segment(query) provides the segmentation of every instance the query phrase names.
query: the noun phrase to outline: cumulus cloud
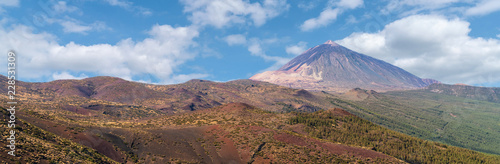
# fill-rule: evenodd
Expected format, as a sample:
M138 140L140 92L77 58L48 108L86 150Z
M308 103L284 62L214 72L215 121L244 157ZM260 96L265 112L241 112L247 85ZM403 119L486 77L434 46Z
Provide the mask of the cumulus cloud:
M323 27L333 22L337 17L340 11L339 9L326 9L320 13L320 16L316 18L312 18L305 21L300 27L301 30L304 31L309 31L316 28Z
M189 20L198 25L210 25L219 28L225 27L234 24L243 24L249 22L248 19L256 26L261 26L268 20L277 16L284 11L288 10L289 6L286 2L286 0L265 0L261 3L256 2L252 3L242 0L180 0L185 5L184 10L185 13L190 13Z
M228 45L232 46L233 45L242 45L246 44L247 40L246 42L246 37L244 35L240 34L233 34L235 35L230 35L225 37L224 39Z
M0 38L0 50L6 52L11 49L16 50L18 57L19 66L18 71L21 79L38 79L51 77L54 79L62 77L70 77L68 72L115 76L130 80L136 75L150 74L161 80L160 83L168 83L173 82L177 79L182 79L180 75L173 75L177 67L185 62L194 58L196 54L189 51L189 49L196 46L194 40L199 34L197 29L192 27L173 27L169 25L155 25L148 31L149 37L141 41L134 41L131 39L125 39L114 45L108 44L82 45L71 42L65 45L58 45L56 36L46 33L34 33L30 28L23 25L16 25L9 29L0 29L0 35L5 37ZM6 63L6 59L0 59L1 63ZM194 77L201 77L201 75L190 75ZM53 72L62 72L58 74L53 74Z
M330 0L328 3L327 7L322 11L318 17L307 19L299 28L303 31L310 31L317 28L324 27L330 24L336 20L338 16L339 15L344 11L349 9L353 9L359 7L363 5L363 0Z
M295 45L291 45L286 47L285 49L288 54L291 54L296 56L301 54L307 50L307 42L302 42L302 41L300 42Z
M76 77L67 72L63 71L65 72L57 73L52 74L52 78L55 80L70 79L83 79L89 77L84 74L80 74L80 76Z
M382 31L375 33L354 33L343 39L336 42L348 48L386 61L424 78L431 78L439 80L446 83L456 83L477 84L493 82L500 82L500 52L500 41L496 39L486 39L478 37L476 38L469 36L470 29L469 22L458 19L449 19L442 16L430 15L414 15L393 22L385 26Z
M486 15L493 12L498 11L500 10L500 1L496 0L484 0L480 2L473 7L466 10L465 14L468 15Z

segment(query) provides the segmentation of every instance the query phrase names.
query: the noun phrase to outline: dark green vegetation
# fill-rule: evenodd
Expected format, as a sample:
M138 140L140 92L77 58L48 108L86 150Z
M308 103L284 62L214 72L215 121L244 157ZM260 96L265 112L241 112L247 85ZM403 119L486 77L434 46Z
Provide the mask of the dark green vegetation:
M410 163L495 163L499 161L499 156L487 155L473 151L430 141L427 141L392 131L355 116L340 116L328 111L320 111L312 113L296 113L296 116L289 119L289 124L296 124L300 123L308 126L305 129L311 136L335 142L358 146L366 147L398 158Z
M478 91L470 89L461 91L455 88L462 88L465 86L453 86L440 84L434 86L430 89L403 91L398 91L383 93L367 93L370 91L353 91L340 97L331 96L331 103L346 109L348 111L372 122L409 135L421 138L493 154L500 154L500 116L500 104L483 100L493 100L491 96L481 97L484 93L476 94L479 92L484 92L485 88L475 87ZM439 86L445 86L442 90L454 90L455 95L440 93L436 93ZM363 99L352 98L352 95L364 95ZM473 100L472 97L481 100Z

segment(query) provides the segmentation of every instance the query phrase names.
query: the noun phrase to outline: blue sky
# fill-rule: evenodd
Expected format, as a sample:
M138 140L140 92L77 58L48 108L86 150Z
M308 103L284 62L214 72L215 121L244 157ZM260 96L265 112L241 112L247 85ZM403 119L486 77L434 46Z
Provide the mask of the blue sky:
M431 78L447 83L463 83L475 85L500 87L500 0L394 0L378 1L356 0L316 0L306 1L262 0L258 1L236 0L127 1L121 0L29 1L25 0L11 1L0 0L0 51L6 53L13 49L18 55L18 79L31 82L64 79L78 79L96 76L114 76L136 81L165 84L179 83L195 78L222 81L248 78L257 73L276 69L309 48L330 40L356 51L385 61L400 67L422 78ZM1 58L0 62L6 64L6 58Z

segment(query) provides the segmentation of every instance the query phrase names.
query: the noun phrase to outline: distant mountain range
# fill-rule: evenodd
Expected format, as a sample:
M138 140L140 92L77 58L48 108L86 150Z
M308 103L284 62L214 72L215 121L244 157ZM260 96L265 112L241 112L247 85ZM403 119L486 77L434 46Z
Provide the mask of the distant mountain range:
M298 88L310 90L323 91L346 92L353 88L360 88L379 91L415 89L424 87L434 83L439 83L438 81L430 79L422 79L400 68L383 61L356 52L337 44L332 41L328 41L323 44L311 48L289 62L276 71L268 71L253 76L249 79L268 82L293 88Z

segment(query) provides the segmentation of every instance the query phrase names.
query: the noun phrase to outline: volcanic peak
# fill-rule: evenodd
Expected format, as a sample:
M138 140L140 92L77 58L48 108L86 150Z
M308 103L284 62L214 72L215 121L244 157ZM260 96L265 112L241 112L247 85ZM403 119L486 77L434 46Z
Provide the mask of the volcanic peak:
M438 82L434 80L424 80L400 68L378 59L362 54L355 52L332 41L328 40L323 44L311 48L287 63L276 71L270 71L255 75L249 79L268 82L288 87L309 90L322 90L338 92L346 92L353 88L361 88L371 90L383 91L412 89L424 87L432 83Z
M334 46L340 46L338 44L330 40L329 40L324 43L322 44L326 44Z

